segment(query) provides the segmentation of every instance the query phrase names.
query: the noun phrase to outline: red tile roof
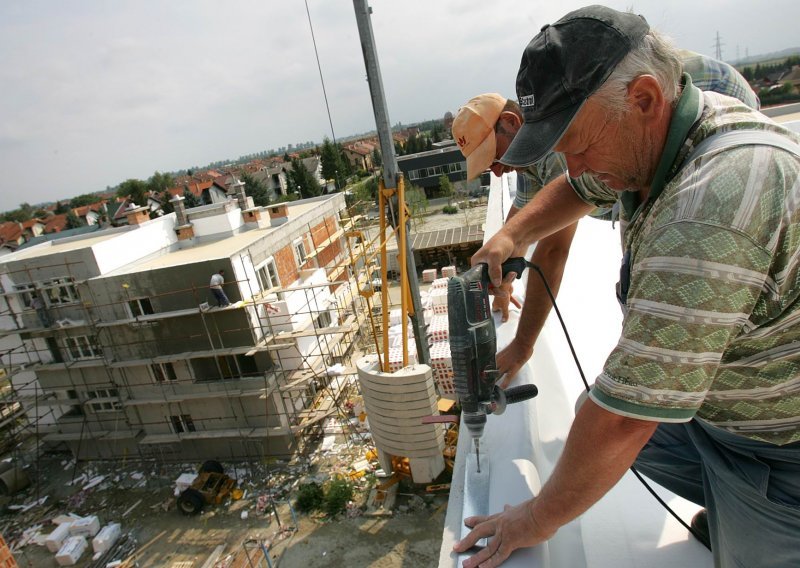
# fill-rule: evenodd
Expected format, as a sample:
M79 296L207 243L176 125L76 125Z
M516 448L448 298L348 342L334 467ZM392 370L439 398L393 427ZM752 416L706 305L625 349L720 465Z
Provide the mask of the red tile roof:
M44 233L55 233L60 232L66 228L67 218L67 214L59 214L48 218L44 229Z

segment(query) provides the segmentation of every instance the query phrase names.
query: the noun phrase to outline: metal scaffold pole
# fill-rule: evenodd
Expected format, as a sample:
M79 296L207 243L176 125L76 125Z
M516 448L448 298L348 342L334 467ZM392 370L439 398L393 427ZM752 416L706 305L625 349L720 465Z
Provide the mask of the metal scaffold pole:
M353 0L354 7L367 74L383 162L383 180L380 191L380 204L387 202L392 226L400 229L397 236L401 277L401 292L402 320L403 324L407 315L411 319L417 350L417 358L420 363L429 364L430 359L413 252L410 239L403 195L403 179L398 174L398 167L395 154L388 112L378 60L376 46L370 18L371 10L366 0ZM381 277L386 281L387 264L384 251L382 255ZM403 364L408 365L406 336L403 332ZM385 232L386 211L382 210L381 230ZM388 305L384 294L384 320L388 318ZM384 355L384 371L388 371L388 357ZM384 322L383 336L388 337L388 325ZM384 344L388 343L388 339L384 339Z

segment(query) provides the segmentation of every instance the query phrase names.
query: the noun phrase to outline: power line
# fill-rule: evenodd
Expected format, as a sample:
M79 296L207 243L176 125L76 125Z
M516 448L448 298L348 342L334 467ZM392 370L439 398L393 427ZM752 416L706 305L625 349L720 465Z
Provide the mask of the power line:
M325 103L330 125L334 145L336 145L336 139L332 122L331 114L327 96L317 48L309 9L307 0L305 0L305 4L314 50L319 72Z

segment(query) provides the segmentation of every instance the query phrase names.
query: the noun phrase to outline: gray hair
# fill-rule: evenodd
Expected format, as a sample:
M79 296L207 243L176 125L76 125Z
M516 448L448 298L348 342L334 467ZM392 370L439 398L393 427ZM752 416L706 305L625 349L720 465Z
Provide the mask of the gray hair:
M680 82L682 71L682 66L678 51L670 38L651 28L642 40L617 66L606 81L594 94L600 102L613 118L618 118L630 109L626 91L630 82L642 75L651 75L656 78L668 103L674 104L680 96Z

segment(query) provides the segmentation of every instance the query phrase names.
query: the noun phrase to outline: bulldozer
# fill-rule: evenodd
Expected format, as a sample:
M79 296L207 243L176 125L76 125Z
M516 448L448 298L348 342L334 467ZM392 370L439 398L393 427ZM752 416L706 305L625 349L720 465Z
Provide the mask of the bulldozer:
M224 473L224 469L220 463L214 460L208 460L201 465L197 476L189 487L182 491L176 500L179 511L185 515L195 515L200 513L206 504L220 504L226 497L230 496L235 499L241 497L241 490L237 488L237 481Z

